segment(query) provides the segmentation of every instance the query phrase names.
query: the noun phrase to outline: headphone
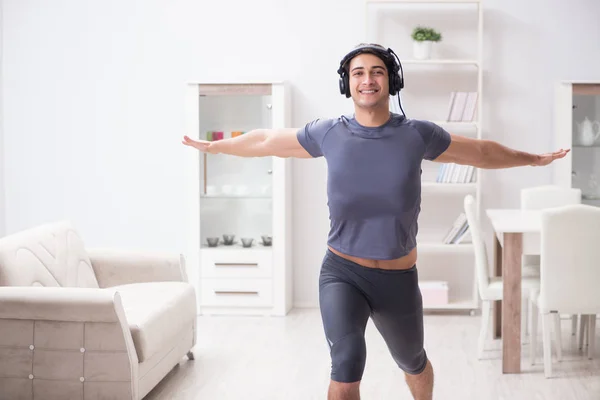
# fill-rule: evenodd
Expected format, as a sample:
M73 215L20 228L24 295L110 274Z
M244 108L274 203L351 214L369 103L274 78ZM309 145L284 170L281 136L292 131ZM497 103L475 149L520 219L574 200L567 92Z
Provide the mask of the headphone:
M389 81L389 94L393 96L400 92L404 86L404 82L402 66L398 57L391 48L386 49L380 45L372 44L361 44L344 56L340 63L340 66L337 72L340 76L339 83L340 92L348 98L351 97L349 81L349 72L346 68L346 64L357 55L363 53L371 53L381 58L388 69Z

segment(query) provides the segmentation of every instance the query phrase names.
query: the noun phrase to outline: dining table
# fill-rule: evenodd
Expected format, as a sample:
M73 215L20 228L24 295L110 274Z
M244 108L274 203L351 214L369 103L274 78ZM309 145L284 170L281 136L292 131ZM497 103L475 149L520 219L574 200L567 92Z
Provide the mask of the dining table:
M487 209L486 214L490 221L493 229L493 246L492 255L494 275L502 277L503 287L503 300L495 302L493 309L493 334L495 338L502 338L502 373L521 373L521 302L522 254L533 255L540 254L541 211L537 210L509 209Z

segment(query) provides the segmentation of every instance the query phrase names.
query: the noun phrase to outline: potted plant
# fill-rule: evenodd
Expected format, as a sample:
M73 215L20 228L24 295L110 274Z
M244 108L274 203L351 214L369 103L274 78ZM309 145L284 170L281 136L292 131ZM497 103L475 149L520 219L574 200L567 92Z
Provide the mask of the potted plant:
M421 60L430 58L431 54L432 42L438 42L442 39L442 35L434 29L429 27L417 26L413 31L411 36L413 40L413 47L414 57Z

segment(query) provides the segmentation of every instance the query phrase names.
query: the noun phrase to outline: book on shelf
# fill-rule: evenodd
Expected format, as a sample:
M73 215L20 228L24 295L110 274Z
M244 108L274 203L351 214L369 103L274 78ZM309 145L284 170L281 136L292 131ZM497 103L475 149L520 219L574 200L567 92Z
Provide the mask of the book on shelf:
M475 181L475 167L468 165L462 165L451 163L445 163L440 165L436 179L436 183L471 183Z
M474 118L475 114L478 96L478 92L457 92L453 91L450 95L450 100L446 122L472 122Z
M457 244L470 242L470 235L468 222L465 213L461 213L456 219L448 232L443 240L444 244Z

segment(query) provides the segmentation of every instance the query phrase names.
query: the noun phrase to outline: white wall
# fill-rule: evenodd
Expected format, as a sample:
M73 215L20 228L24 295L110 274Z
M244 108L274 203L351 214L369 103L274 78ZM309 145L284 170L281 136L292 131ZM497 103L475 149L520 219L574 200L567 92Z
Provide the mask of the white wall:
M208 3L189 0L111 0L100 2L72 0L4 0L4 110L6 201L6 231L11 232L49 220L71 218L79 226L88 245L111 245L176 250L184 248L182 153L189 150L179 144L184 127L184 82L196 80L289 80L293 89L293 124L297 127L316 117L330 117L351 111L351 102L338 94L336 69L343 54L365 36L364 0L346 0L342 8L337 0L234 0ZM600 5L594 0L572 2L535 0L527 2L486 0L485 102L485 136L524 150L542 152L552 150L552 89L555 81L564 79L600 79L598 46ZM328 229L325 189L326 170L324 160L294 160L294 208L295 304L317 305L317 279ZM522 168L485 173L484 207L517 206L520 188L550 181L548 168Z
M4 134L3 123L4 119L2 106L3 102L3 48L4 35L3 34L3 4L0 0L0 237L4 236L5 230L5 189L4 178L5 174L4 169Z

